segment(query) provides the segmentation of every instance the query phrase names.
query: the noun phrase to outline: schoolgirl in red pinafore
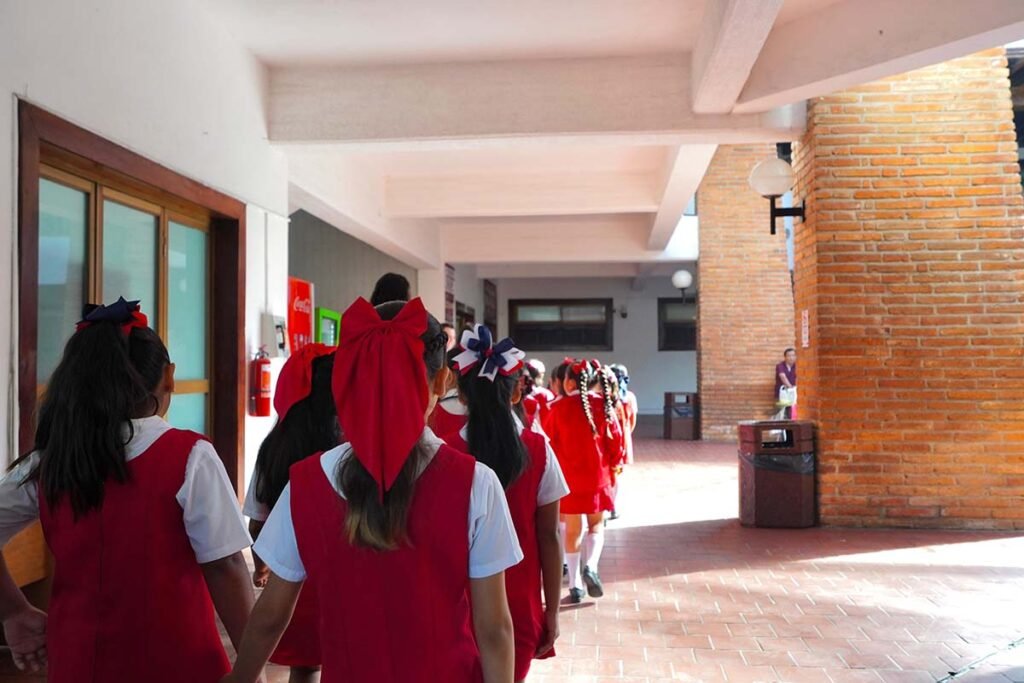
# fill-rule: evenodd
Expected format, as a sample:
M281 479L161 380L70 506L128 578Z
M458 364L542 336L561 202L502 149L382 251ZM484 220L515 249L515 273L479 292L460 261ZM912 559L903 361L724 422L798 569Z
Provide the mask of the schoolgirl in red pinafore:
M596 430L596 435L581 404L580 390L576 389L553 402L548 417L543 426L562 467L570 492L561 502L562 514L593 514L611 510L613 506L611 494L611 468L621 463L624 453L624 443L621 428L617 421L607 421L603 396L588 390L586 397Z
M596 361L578 361L569 369L564 383L565 395L554 403L544 428L562 464L571 493L562 500L561 509L565 523L565 556L570 588L570 603L580 603L585 593L597 599L604 595L603 584L598 573L598 565L604 543L604 513L614 509L612 471L621 464L625 452L621 427L608 397L590 391L599 385L600 364Z
M558 525L558 501L569 492L556 457L542 434L527 430L512 411L523 354L508 338L493 344L489 328L477 324L473 330L464 332L460 345L461 353L453 359L453 367L459 374L460 397L469 410L469 423L458 432L445 437L446 442L461 452L470 453L493 468L503 485L525 560L505 572L506 591L515 631L515 681L523 681L528 674L532 660L554 656L554 638L556 634L562 563ZM545 596L548 610L541 601L545 571L554 577L552 594ZM475 429L478 436L475 449L470 443L470 432ZM545 542L550 544L545 562L542 546Z
M361 298L346 311L334 367L333 384L340 425L350 442L297 463L254 548L271 569L271 576L249 622L260 626L248 631L229 681L251 683L261 672L264 654L285 627L287 616L304 583L316 585L320 604L320 640L323 659L321 683L414 683L423 682L480 683L484 669L501 665L494 647L513 647L494 635L511 626L506 604L475 624L468 605L470 588L486 610L499 603L504 571L523 558L495 473L444 444L424 425L433 397L443 393L445 336L419 300L381 304L376 310ZM405 500L408 504L404 533L392 537L383 513Z
M250 519L250 531L254 539L258 537L271 511L288 481L289 467L304 458L334 447L339 443L339 432L331 384L335 348L319 344L308 344L292 354L281 369L273 399L278 421L261 445L242 511ZM291 683L303 680L312 681L321 664L318 599L315 586L310 585L303 588L288 627L270 658L271 663L291 667ZM269 570L258 555L254 553L255 564L254 583L259 587L266 586Z
M11 606L17 596L0 595L9 631L22 633L36 622L45 631L49 681L56 683L134 681L215 683L230 669L215 621L210 591L219 589L223 622L239 627L230 634L238 642L253 599L241 551L250 542L224 469L211 444L197 433L173 428L158 416L166 411L173 385L173 369L164 346L134 302L121 301L109 306L90 306L52 377L40 413L35 450L0 481L0 539L3 543L38 516L54 562L49 617L26 606ZM19 666L36 661L27 638L9 644ZM91 457L93 472L108 472L90 478L79 465ZM103 449L115 443L123 443L121 451ZM68 424L78 424L78 432L68 433ZM248 592L248 601L234 599Z

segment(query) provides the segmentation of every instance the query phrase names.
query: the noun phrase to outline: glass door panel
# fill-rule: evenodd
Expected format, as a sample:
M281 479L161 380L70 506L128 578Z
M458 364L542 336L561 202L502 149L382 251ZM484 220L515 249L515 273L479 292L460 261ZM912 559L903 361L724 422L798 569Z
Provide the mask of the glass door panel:
M147 314L152 328L156 329L159 311L157 280L159 256L159 216L105 198L103 205L102 245L102 301L108 303L121 296L129 300L140 300L143 313Z
M90 200L89 193L42 177L39 188L39 259L37 384L45 384L61 357L64 345L73 332L87 297L87 253Z

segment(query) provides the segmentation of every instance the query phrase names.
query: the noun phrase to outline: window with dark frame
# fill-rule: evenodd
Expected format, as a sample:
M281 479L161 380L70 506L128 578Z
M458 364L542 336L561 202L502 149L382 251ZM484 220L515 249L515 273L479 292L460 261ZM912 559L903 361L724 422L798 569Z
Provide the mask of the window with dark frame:
M531 352L550 351L613 351L613 299L509 299L509 330L518 347Z
M658 298L658 351L695 351L697 347L697 302L695 296L689 296L678 298Z

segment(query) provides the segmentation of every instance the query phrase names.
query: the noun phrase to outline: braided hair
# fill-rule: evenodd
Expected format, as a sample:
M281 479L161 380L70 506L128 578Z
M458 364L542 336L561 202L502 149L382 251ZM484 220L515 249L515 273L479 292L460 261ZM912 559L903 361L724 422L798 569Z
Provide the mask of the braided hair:
M576 381L583 409L593 434L596 436L598 432L588 394L589 389L597 380L596 369L591 361L580 360L573 363L569 368L567 372L568 377Z
M620 400L618 392L617 380L613 371L607 366L602 366L598 372L599 377L601 384L604 403L604 411L607 419L610 421L615 417L615 409Z

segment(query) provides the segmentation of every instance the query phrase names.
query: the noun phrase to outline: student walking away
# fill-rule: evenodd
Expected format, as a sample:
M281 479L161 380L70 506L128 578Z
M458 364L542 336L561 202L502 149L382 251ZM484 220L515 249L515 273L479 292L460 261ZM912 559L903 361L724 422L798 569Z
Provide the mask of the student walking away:
M370 301L373 306L392 301L400 301L404 302L410 300L410 291L411 287L408 279L399 274L393 273L386 273L377 280Z
M602 366L599 371L601 392L606 402L610 402L613 407L613 412L623 434L623 456L620 463L612 465L610 475L612 483L611 491L612 507L608 519L615 520L619 519L618 495L624 466L632 462L632 433L635 422L635 412L633 420L630 419L630 409L624 400L618 376L615 371L613 366Z
M797 390L796 349L788 348L784 351L784 360L777 365L775 370L776 390L776 396L780 410L779 419L795 419Z
M544 386L544 381L546 370L545 365L540 360L530 359L524 364L522 376L523 395L522 404L531 427L535 421L542 424L545 417L555 396L551 391Z
M346 311L331 381L340 425L349 442L297 463L254 548L272 572L246 629L234 672L224 680L251 683L259 674L286 627L304 581L316 585L319 598L322 683L361 681L380 683L508 683L513 680L514 642L503 573L523 559L500 482L492 469L445 445L425 425L425 418L446 386L445 336L418 299L373 307L361 298Z
M230 669L213 614L215 608L233 643L238 644L253 601L253 590L241 551L251 543L231 485L214 447L199 434L174 428L164 421L174 387L174 367L163 344L135 302L121 299L109 306L88 306L51 378L41 404L33 452L19 459L0 483L0 540L4 543L38 517L54 561L49 616L29 606L0 558L0 607L6 639L18 668L38 670L47 664L50 683L93 681L145 681L150 682L215 681Z
M273 401L279 419L260 447L242 512L250 518L249 529L253 539L258 538L264 524L288 481L290 467L304 458L333 448L339 444L339 431L331 384L335 348L319 344L310 344L290 356L282 368ZM321 663L320 644L318 627L319 613L316 587L311 584L303 586L289 625L270 659L272 663L290 667L290 683L314 682ZM261 588L266 586L271 571L254 551L254 584Z
M585 593L595 598L603 596L603 586L599 576L598 565L604 542L604 513L613 510L611 469L620 465L624 457L624 442L621 428L608 398L592 391L599 386L599 362L582 360L574 362L567 372L563 385L565 397L553 403L544 428L559 459L571 492L560 502L565 525L565 553L570 587L569 602L580 603Z
M558 633L558 615L562 575L561 541L559 531L559 501L569 491L555 455L544 436L527 430L512 410L524 354L507 338L494 343L490 328L476 324L474 331L464 331L459 355L454 358L453 367L459 374L458 384L460 400L468 406L468 424L459 431L445 437L446 442L458 450L469 453L495 471L504 489L524 558L522 562L506 571L505 584L515 632L515 681L526 680L533 659L552 657Z

